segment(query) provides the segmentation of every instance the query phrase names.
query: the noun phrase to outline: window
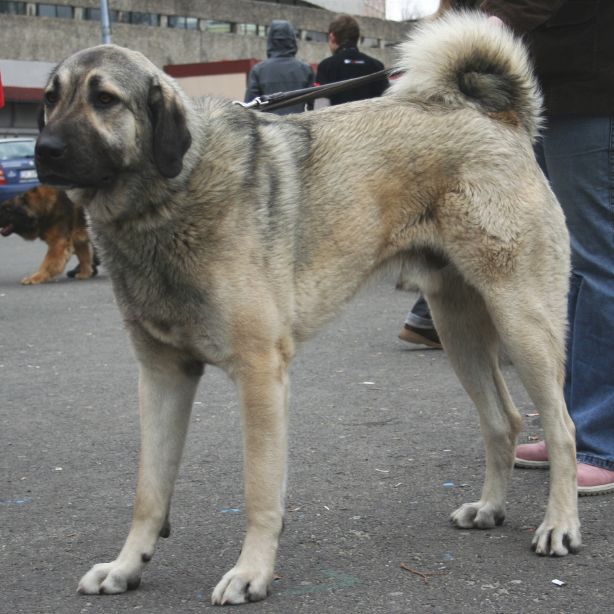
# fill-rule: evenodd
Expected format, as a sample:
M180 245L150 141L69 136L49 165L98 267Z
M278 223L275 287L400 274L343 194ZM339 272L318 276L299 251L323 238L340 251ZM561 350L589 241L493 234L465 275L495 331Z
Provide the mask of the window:
M362 45L363 47L372 48L379 48L379 39L375 38L367 37L363 37L362 40Z
M85 8L83 12L83 19L85 20L100 21L100 9L90 8ZM109 10L109 18L110 22L118 22L118 10Z
M0 14L22 15L26 14L26 2L14 2L0 1Z
M18 158L34 158L34 146L35 142L34 139L29 139L25 140L17 140L0 143L0 160L8 160Z
M14 122L14 126L18 128L32 128L38 126L38 114L40 107L40 103L31 103L21 102L15 105Z
M260 0L258 1L274 2L272 3L282 4L301 7L310 8L314 8L314 4L303 0Z
M50 17L59 18L72 19L74 10L73 7L69 6L49 4L37 4L37 16L44 17Z
M328 33L307 30L305 33L305 40L313 42L328 42Z
M232 33L232 23L224 21L210 20L206 20L205 28L207 32L220 33Z
M175 28L193 30L198 30L198 19L194 17L178 16L168 16L168 27Z
M267 33L267 27L256 24L248 23L240 23L236 25L236 33L238 34L259 36L266 37Z
M121 21L125 23L129 23L135 25L160 26L160 17L158 14L138 12L130 11L132 12L124 12L122 15Z

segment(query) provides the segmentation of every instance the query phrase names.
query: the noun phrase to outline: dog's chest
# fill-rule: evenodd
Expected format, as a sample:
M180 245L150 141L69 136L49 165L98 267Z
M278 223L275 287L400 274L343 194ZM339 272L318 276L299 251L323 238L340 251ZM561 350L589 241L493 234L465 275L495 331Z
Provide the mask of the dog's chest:
M211 313L207 307L204 292L184 284L170 285L167 280L157 279L153 273L147 280L132 277L130 280L114 281L115 293L126 323L131 327L137 327L146 332L149 337L160 343L174 347L194 359L203 362L218 363L220 353L210 336L209 331L214 328L210 317Z
M167 319L165 320L154 318L143 318L137 322L149 335L161 343L185 350L193 350L194 340L196 334L192 327L188 325L175 322Z
M127 241L122 237L106 235L102 233L99 237L103 253L103 259L110 272L117 300L125 320L141 325L151 335L162 342L177 346L187 342L203 329L203 319L207 311L206 306L207 302L206 291L198 281L196 267L189 253L182 253L173 245L154 236L132 235Z
M154 271L143 272L135 271L128 274L122 273L112 274L116 296L125 318L129 320L142 322L159 338L168 338L169 341L178 336L185 336L193 328L199 325L205 302L202 293L192 286L178 281L174 282Z

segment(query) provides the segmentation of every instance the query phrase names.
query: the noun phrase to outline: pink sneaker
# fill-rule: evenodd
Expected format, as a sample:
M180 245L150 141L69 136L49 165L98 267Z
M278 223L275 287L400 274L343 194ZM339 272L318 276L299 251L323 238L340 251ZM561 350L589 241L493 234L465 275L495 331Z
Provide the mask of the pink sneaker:
M549 466L548 454L545 441L544 440L535 443L525 444L521 444L516 447L514 464L516 467L536 469L548 468Z
M577 465L577 483L579 496L588 496L604 494L614 492L614 471L579 462ZM515 453L515 466L523 468L549 468L548 454L545 442L544 440L535 443L517 445Z
M606 469L583 463L578 463L577 470L578 496L587 496L603 494L614 492L614 472Z

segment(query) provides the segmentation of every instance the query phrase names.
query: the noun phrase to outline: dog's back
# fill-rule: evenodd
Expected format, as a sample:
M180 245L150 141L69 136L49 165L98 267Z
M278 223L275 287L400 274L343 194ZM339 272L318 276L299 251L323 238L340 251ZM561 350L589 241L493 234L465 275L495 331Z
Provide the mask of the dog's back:
M486 285L504 273L503 268L490 266L496 258L508 268L514 266L517 241L546 215L558 221L561 214L533 157L532 144L540 124L541 99L527 53L508 29L491 24L485 16L473 13L453 13L438 21L421 24L403 48L399 65L405 72L381 99L361 101L295 117L294 124L309 126L309 141L292 139L293 123L275 122L287 137L286 161L308 146L310 152L296 165L301 171L299 182L276 183L297 191L295 197L286 197L285 202L295 202L301 233L284 232L284 238L294 236L296 335L305 339L337 312L339 304L350 298L370 272L400 255L406 273L422 274L424 261L451 262L463 268L463 257L474 265L472 275ZM487 248L484 235L498 237L499 241ZM284 207L279 206L276 223L281 223ZM281 188L273 195L281 201ZM313 293L315 286L326 291ZM515 197L529 191L527 198Z

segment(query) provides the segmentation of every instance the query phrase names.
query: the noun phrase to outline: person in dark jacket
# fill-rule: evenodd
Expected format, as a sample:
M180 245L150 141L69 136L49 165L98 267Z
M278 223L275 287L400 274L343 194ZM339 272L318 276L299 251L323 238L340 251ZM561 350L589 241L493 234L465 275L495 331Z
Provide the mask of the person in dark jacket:
M267 42L267 60L255 65L249 73L245 98L245 102L249 102L259 96L311 87L314 83L314 72L310 65L295 58L297 51L297 42L293 26L288 21L280 20L273 20L269 28ZM282 108L274 112L282 115L305 111L305 103L294 105Z
M315 80L322 85L371 74L383 70L384 66L380 61L359 51L357 46L360 35L360 30L357 22L352 16L343 14L336 17L329 26L328 37L329 47L333 55L320 62ZM330 96L330 104L333 105L380 96L388 86L387 77L377 81Z
M587 495L614 492L614 35L614 3L609 0L488 0L480 7L523 35L528 43L545 99L545 129L537 153L543 168L564 211L570 233L572 257L572 274L568 306L569 324L565 386L565 399L576 428L578 493ZM548 466L548 453L544 441L517 446L516 465L532 467Z

